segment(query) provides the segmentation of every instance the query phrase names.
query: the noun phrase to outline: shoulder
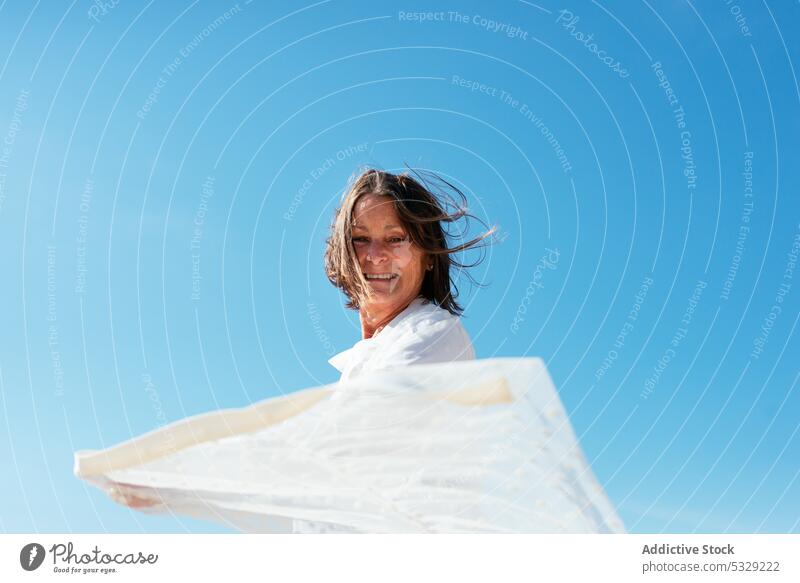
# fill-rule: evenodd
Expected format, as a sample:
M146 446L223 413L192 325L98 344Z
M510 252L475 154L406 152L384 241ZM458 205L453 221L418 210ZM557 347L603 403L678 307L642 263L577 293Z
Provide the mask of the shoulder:
M468 334L464 328L459 317L433 303L433 302L420 304L397 328L392 335L391 342L387 342L383 355L386 364L412 364L461 360L470 360L475 358L474 351Z

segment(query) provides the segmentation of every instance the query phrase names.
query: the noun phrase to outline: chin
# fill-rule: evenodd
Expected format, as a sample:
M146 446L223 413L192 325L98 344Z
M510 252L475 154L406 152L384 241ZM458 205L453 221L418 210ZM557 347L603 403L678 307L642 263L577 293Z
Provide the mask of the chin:
M386 306L400 303L405 296L405 295L401 290L381 291L376 290L372 299L366 303L377 306Z
M388 292L378 291L380 292L375 292L375 294L369 303L376 304L383 304L396 302L400 296L400 295L395 292Z

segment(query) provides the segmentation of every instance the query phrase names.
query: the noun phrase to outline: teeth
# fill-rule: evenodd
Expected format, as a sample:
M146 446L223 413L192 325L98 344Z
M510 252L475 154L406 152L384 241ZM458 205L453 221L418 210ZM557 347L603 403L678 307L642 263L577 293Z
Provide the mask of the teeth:
M366 279L391 279L395 277L395 275L393 274L365 274Z

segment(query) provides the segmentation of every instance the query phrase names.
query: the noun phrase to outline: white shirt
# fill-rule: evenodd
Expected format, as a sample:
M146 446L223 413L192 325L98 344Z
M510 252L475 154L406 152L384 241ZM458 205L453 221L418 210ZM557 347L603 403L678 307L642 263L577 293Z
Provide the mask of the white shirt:
M421 296L414 300L376 335L371 338L358 341L353 347L330 358L328 362L342 373L340 380L344 381L363 372L381 370L399 366L429 363L475 360L475 353L470 338L457 316Z

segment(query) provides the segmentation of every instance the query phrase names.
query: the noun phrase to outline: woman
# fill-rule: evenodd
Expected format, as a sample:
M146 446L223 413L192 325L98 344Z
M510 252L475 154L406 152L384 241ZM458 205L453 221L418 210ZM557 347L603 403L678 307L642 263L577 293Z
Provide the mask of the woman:
M624 527L586 464L543 362L535 358L476 359L469 337L460 322L450 267L463 268L452 253L474 247L495 231L450 248L442 226L469 215L461 206L449 214L422 179L370 169L353 181L336 213L325 255L326 276L347 296L347 307L359 311L362 340L329 360L342 374L336 385L311 388L235 410L222 411L186 419L106 450L76 452L75 474L108 492L115 500L149 513L173 512L225 523L242 531L267 532L622 532Z

